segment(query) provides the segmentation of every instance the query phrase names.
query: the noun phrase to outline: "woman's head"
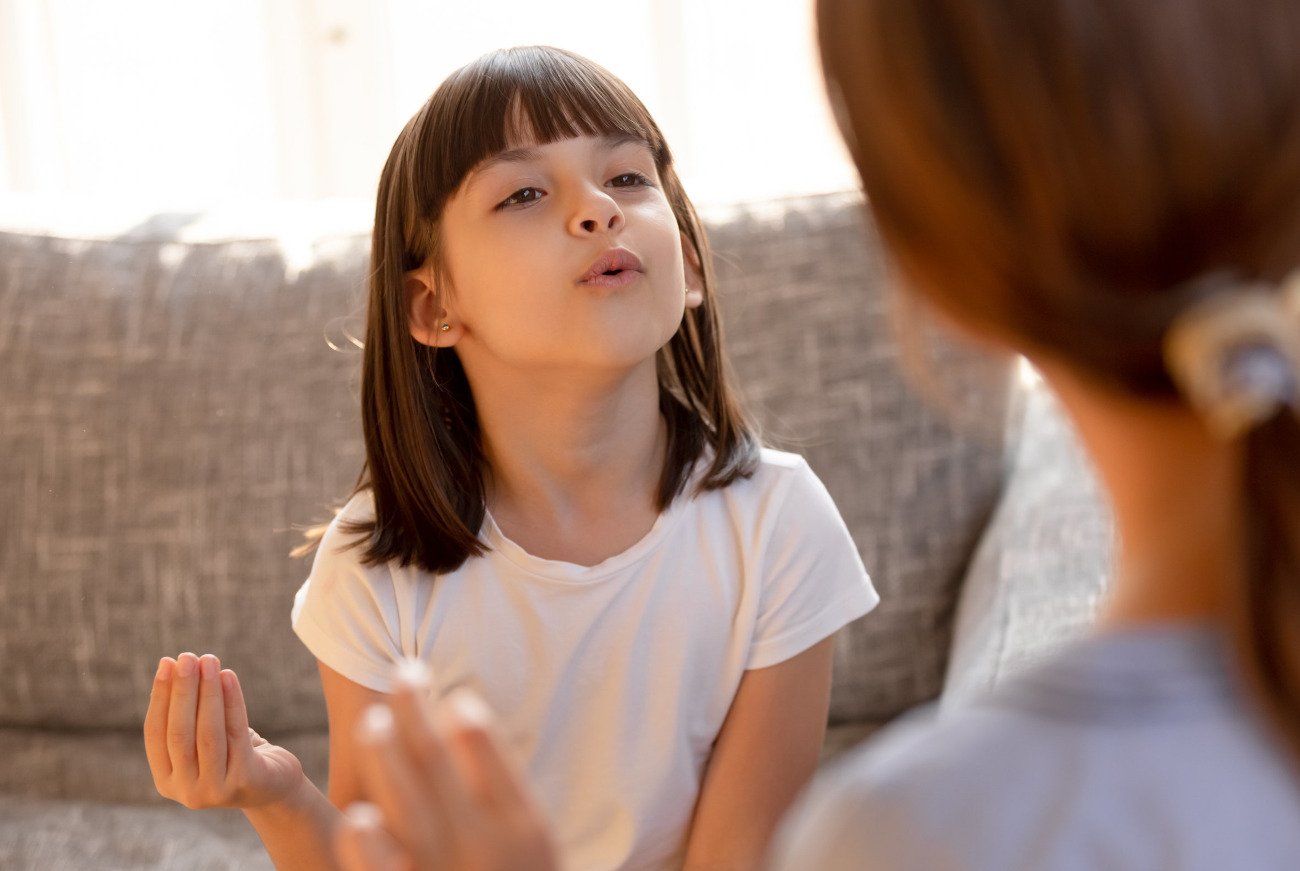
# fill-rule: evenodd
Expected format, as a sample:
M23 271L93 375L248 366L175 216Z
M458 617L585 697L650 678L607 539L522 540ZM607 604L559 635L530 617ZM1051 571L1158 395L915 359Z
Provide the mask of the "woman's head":
M1300 266L1300 4L1288 0L921 0L819 0L819 31L828 84L878 226L908 284L960 322L1107 390L1174 408L1186 401L1165 361L1171 331L1210 292L1244 295L1246 287L1274 289ZM1300 423L1283 408L1241 437L1246 580L1237 592L1236 634L1250 673L1300 751L1300 599ZM1206 278L1233 275L1234 284Z
M639 355L653 359L660 387L660 408L668 424L668 450L657 499L663 508L683 489L693 463L711 448L714 456L704 486L721 486L751 468L757 441L727 382L707 238L679 180L664 136L637 97L608 71L572 53L544 46L495 51L454 72L399 133L380 178L375 220L362 394L367 463L362 483L374 492L376 512L367 558L414 561L433 572L453 568L480 550L476 535L483 518L486 468L467 368L473 352L510 356L515 365L620 365ZM632 311L623 302L543 292L552 284L569 288L610 251L632 253L655 289L653 305ZM531 314L521 309L521 269L534 269L536 301ZM568 219L557 223L559 205Z
M1229 267L1246 278L1277 281L1300 264L1300 8L1286 0L1149 0L1047 0L1031 3L936 0L896 3L873 0L822 0L820 35L828 80L878 225L909 284L960 320L1034 353L1060 356L1102 381L1149 396L1174 393L1160 351L1165 329L1185 303L1178 288L1209 272Z

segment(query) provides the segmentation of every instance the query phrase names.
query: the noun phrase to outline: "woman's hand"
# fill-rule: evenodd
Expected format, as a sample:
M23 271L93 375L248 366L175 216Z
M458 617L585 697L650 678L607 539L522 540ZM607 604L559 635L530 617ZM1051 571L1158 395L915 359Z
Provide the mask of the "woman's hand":
M154 782L160 794L193 809L217 807L255 808L290 798L306 781L299 760L287 751L262 739L248 724L246 708L237 676L233 671L221 669L218 658L210 654L200 657L184 652L175 660L165 656L159 663L144 724L145 748Z
M374 804L350 808L336 835L335 853L344 871L553 871L558 865L546 825L505 757L494 719L483 701L467 690L458 690L434 707L427 704L428 682L422 668L406 667L391 705L375 705L366 712L359 727L358 750L367 796Z

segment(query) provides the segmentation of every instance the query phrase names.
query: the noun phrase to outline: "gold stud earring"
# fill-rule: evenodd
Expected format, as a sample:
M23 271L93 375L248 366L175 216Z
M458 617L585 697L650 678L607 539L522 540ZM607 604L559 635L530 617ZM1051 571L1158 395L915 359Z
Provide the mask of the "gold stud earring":
M442 332L447 332L451 330L451 325L448 323L443 323L440 328Z

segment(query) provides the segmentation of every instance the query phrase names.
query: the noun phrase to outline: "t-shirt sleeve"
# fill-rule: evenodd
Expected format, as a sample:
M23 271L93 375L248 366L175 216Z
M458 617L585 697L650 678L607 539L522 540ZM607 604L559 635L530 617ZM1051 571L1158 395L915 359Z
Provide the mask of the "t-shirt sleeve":
M775 504L763 534L762 589L757 620L746 669L769 667L797 655L875 607L879 599L846 526L824 485L802 459L785 473L790 477L786 487L773 492Z
M349 546L357 541L357 536L343 531L338 524L350 514L346 509L328 528L318 547L310 574L295 596L291 619L294 631L313 655L322 663L355 683L380 692L392 692L394 666L402 658L398 599L391 572L386 565L366 566L361 563L363 545Z

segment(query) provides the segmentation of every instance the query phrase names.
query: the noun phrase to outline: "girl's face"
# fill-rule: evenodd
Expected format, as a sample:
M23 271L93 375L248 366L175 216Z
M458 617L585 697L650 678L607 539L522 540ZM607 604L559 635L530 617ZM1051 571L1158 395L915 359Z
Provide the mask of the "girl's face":
M471 371L481 359L531 371L546 369L627 369L650 361L678 330L685 308L701 304L702 282L660 183L651 150L639 139L582 136L542 145L525 143L496 155L473 169L446 207L441 227L446 274L451 285L443 295L444 317L437 317L432 293L414 293L411 330L418 340L444 347L454 345Z

